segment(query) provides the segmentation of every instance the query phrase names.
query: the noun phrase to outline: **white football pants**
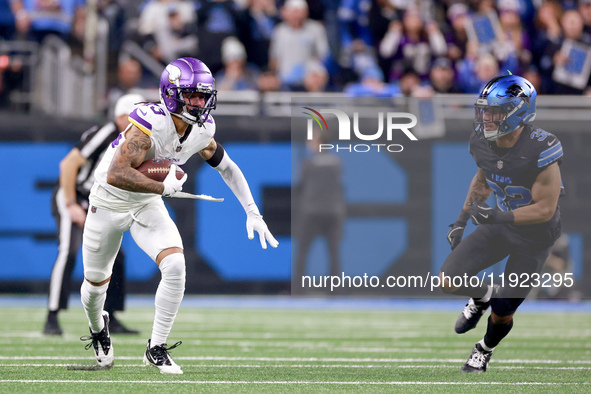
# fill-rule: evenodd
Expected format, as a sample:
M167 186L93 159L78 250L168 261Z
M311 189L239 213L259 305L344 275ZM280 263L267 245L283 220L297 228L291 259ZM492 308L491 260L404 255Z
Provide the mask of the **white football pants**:
M159 253L164 250L173 247L183 248L182 240L176 225L170 217L161 198L157 199L142 207L128 212L117 212L97 207L90 207L88 212L83 235L83 251L84 273L85 278L92 282L101 282L108 278L111 274L114 261L121 244L123 233L129 230L136 244L155 261Z

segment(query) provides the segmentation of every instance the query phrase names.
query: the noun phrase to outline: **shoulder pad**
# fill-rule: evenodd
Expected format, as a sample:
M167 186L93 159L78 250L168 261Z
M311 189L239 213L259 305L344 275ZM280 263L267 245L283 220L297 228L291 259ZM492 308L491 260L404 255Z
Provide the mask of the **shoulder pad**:
M164 125L166 121L166 112L159 104L145 104L136 107L130 114L128 120L134 125L150 137L153 130L158 129Z
M208 113L208 115L203 125L203 126L200 127L201 131L200 132L210 136L212 138L214 137L216 130L216 124L214 119L212 115Z
M539 128L531 131L530 138L533 140L537 140L536 143L540 152L538 156L537 167L540 168L546 167L555 162L561 160L563 155L563 151L561 143L556 136Z
M205 118L204 121L204 125L211 124L213 124L215 127L215 121L211 113L208 113Z

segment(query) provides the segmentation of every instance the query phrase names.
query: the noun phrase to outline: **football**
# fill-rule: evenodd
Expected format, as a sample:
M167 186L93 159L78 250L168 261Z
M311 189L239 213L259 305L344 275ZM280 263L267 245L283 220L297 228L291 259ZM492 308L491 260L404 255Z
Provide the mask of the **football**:
M173 164L171 161L164 159L150 159L145 161L136 168L137 170L149 178L158 181L163 182L170 170L170 166ZM185 173L177 164L176 178L180 180Z

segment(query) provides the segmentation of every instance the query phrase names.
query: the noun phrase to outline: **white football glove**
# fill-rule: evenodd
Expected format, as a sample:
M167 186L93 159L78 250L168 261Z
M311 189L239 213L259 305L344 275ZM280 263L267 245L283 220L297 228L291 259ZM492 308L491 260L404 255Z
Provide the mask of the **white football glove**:
M273 248L277 248L278 242L273 236L269 230L262 216L257 209L256 209L247 213L247 218L246 225L248 237L251 241L254 237L254 231L258 232L261 245L262 249L267 249L267 241Z
M175 193L182 190L182 186L187 179L187 174L185 173L179 181L176 177L176 173L177 167L175 164L171 164L169 172L163 182L164 186L164 190L162 196L169 197Z

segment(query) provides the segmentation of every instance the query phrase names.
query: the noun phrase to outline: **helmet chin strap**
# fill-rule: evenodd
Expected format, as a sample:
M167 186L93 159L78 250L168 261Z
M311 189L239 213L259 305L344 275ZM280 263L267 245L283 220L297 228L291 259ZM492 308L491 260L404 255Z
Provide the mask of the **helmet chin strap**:
M506 132L499 132L500 126L495 130L491 132L497 133L496 134L490 137L486 137L486 135L485 134L485 138L490 141L495 141L502 137L511 133L523 126L524 125L520 124L514 129L510 131Z
M499 139L500 138L506 134L499 134L498 131L499 131L498 128L493 132L498 133L492 136L488 137L485 136L486 139L490 141L495 141Z
M194 116L188 113L187 109L186 111L186 106L183 106L182 109L181 114L178 114L174 112L172 112L168 111L172 114L171 115L175 116L181 119L186 123L193 126L193 125L197 124L197 117ZM162 104L166 107L166 105L162 97L161 96L160 100Z
M187 123L191 125L193 125L197 124L197 117L192 115L184 108L183 107L183 111L181 113L181 118Z
M189 113L183 109L184 110L180 113L182 114L172 113L171 111L171 115L175 116L181 119L186 123L190 125L194 125L197 124L197 118Z

